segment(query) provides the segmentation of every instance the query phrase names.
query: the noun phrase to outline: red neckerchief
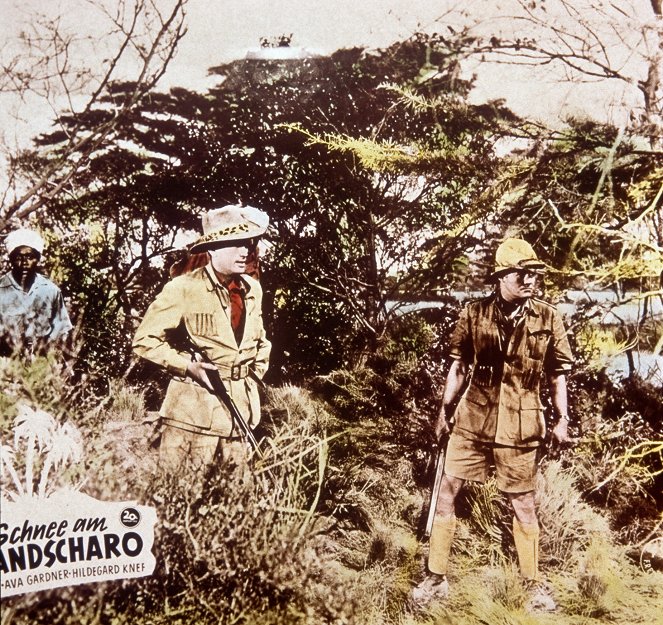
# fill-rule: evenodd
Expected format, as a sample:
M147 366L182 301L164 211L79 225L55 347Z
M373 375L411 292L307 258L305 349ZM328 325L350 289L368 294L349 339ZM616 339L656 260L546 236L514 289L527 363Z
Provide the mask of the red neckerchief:
M229 292L231 313L230 317L231 321L231 325L238 345L240 344L243 334L245 318L245 305L244 298L246 291L245 285L239 276L233 276L225 285Z

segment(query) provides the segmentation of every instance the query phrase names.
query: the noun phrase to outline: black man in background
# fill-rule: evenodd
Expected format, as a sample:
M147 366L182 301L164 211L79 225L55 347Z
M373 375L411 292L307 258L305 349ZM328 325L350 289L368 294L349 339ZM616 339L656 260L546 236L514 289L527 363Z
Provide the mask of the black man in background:
M13 231L4 239L11 270L0 278L0 356L19 355L25 357L44 354L50 347L63 341L71 330L72 326L60 288L37 270L44 250L44 241L40 234L34 230L22 228Z

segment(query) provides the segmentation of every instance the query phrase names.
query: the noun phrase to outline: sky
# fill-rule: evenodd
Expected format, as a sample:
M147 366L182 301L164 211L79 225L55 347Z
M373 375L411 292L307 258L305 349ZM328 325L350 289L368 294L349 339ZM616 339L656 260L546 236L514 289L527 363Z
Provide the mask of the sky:
M245 55L248 49L259 45L260 38L292 33L292 44L325 53L352 46L383 47L408 37L417 31L445 31L471 21L479 33L499 33L513 28L513 23L503 18L513 12L516 0L347 0L189 0L187 7L187 32L167 73L157 87L164 90L176 86L203 91L214 84L216 78L208 76L207 68ZM467 73L477 73L477 86L470 98L474 103L502 97L515 112L554 124L568 115L596 118L622 124L633 101L633 88L617 82L576 85L561 84L549 68L533 71L484 63L466 68ZM3 16L0 26L0 52L5 58L13 51L12 44L18 33L27 29L38 11L60 16L64 28L81 35L92 34L94 44L81 44L79 55L88 59L107 57L104 18L85 0L0 0ZM21 101L0 93L0 129L5 143L19 142L47 127L53 113L38 97ZM172 0L154 0L163 9L171 6ZM116 7L117 0L97 0ZM646 0L619 0L625 2L647 4ZM591 0L574 0L575 4Z
M293 33L293 44L328 53L340 48L357 46L382 47L406 38L418 31L446 31L450 27L459 30L462 23L475 23L475 32L504 34L514 28L503 17L516 12L516 0L190 0L188 7L190 29L163 85L178 84L203 89L214 81L207 77L206 69L215 64L244 56L247 49L258 45L260 37ZM562 85L549 69L527 70L495 65L473 66L467 65L467 73L477 73L477 85L471 98L476 102L503 97L515 111L545 121L557 120L567 115L589 116L622 123L624 116L622 105L630 100L629 89L613 81L610 85ZM565 19L560 14L554 21Z

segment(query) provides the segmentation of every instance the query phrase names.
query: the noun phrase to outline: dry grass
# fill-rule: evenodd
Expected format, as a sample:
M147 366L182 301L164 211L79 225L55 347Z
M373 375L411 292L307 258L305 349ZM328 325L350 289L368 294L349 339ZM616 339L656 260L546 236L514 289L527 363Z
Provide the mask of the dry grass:
M608 520L597 512L583 500L582 494L577 485L578 476L573 467L564 467L560 461L553 461L545 464L539 476L537 495L539 518L542 530L541 539L541 561L543 566L552 570L564 570L575 565L577 554L582 553L592 542L596 536L602 536L609 540L611 534Z
M139 465L150 457L148 429L141 425L144 409L142 392L119 384L109 396L72 407L62 399L61 410L79 418L88 434L88 463L74 478L87 479L85 490L107 500L130 495L160 510L157 544L159 568L152 577L137 581L99 584L30 595L3 602L3 625L52 624L87 625L130 625L238 623L245 625L305 625L323 623L356 625L597 625L608 622L633 625L659 624L663 610L663 574L639 570L626 556L627 546L619 546L605 514L588 503L578 483L585 481L581 462L546 461L541 473L538 500L542 528L541 561L559 608L554 614L528 614L524 609L527 593L519 578L512 545L511 510L492 479L483 487L469 487L462 503L450 570L452 597L423 611L413 610L408 593L424 572L425 546L414 538L419 514L426 493L419 492L414 479L412 456L382 415L353 424L305 389L288 386L268 390L263 458L256 460L251 475L221 470L205 484L204 495L158 473L156 466ZM44 369L27 371L28 386L16 380L3 400L9 413L18 398L29 397ZM41 398L52 405L56 399L53 384Z

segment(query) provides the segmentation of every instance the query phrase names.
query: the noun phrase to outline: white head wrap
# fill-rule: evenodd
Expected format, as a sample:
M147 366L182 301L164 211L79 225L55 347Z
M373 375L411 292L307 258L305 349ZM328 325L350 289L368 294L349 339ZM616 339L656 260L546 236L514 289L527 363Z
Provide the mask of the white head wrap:
M44 241L38 232L30 229L19 229L10 233L5 240L5 245L9 256L17 247L26 246L32 248L41 255L43 253L44 245Z

